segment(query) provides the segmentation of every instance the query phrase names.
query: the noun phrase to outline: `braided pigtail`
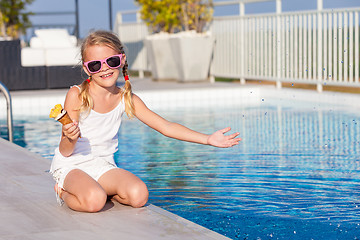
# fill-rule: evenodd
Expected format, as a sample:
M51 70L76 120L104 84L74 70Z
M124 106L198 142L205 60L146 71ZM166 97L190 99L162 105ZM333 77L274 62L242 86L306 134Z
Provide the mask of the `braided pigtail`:
M133 118L134 117L135 109L132 99L132 87L130 82L129 79L127 70L128 66L127 60L126 59L125 64L122 70L123 75L125 79L125 84L123 88L124 89L124 93L125 111L127 115L129 118Z
M85 112L89 115L90 111L93 107L93 100L90 95L89 92L89 86L91 79L91 75L88 79L84 80L80 86L80 90L79 97L82 102L82 104L80 107L80 113Z

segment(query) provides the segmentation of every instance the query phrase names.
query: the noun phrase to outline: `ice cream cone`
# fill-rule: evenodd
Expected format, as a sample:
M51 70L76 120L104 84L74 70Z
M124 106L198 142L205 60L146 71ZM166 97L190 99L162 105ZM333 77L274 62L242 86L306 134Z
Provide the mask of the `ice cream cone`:
M64 125L71 123L72 123L72 121L70 117L66 111L67 110L62 110L65 111L65 115L64 113L62 116L61 115L59 119L55 119Z
M57 104L51 111L49 117L52 118L53 118L58 121L64 125L71 123L72 123L72 121L66 110L62 108L61 104Z

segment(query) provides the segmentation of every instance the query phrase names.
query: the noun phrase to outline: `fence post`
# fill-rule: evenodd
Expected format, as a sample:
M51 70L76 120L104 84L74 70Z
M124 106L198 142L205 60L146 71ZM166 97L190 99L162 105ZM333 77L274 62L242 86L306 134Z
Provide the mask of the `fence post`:
M321 12L323 9L323 0L317 0L317 29L318 27L317 36L317 51L317 81L318 79L317 86L317 90L318 92L322 92L323 88L322 82L323 80L323 60L322 62L323 54L323 50L322 37L323 27L322 16Z
M211 83L215 83L215 77L213 73L213 64L214 58L212 55L212 57L209 69L209 82ZM210 32L212 37L214 38L213 54L215 54L215 52L216 38L214 37L213 28L214 22L213 20L210 24L209 29Z
M245 73L244 72L245 66L244 43L245 39L244 38L244 25L245 7L244 2L239 2L239 13L241 17L240 20L240 42L240 57L241 61L240 66L240 71L241 75L240 80L240 82L243 86L246 82L245 77L244 78Z
M281 23L280 14L282 10L281 9L281 0L276 0L276 21L277 26L276 30L277 52L277 75L276 86L277 88L281 88L282 86L281 79L280 81L281 75L281 69L282 65L281 60Z
M138 10L136 13L136 21L139 25L141 22L141 14ZM144 78L144 70L139 70L139 78ZM137 34L141 35L141 30L138 28L139 33Z
M116 23L119 25L123 23L123 19L122 14L123 13L119 12L117 14L117 19Z
M121 39L120 26L122 23L122 14L121 12L117 12L116 16L116 20L114 28L114 32L117 32L119 38L120 37Z

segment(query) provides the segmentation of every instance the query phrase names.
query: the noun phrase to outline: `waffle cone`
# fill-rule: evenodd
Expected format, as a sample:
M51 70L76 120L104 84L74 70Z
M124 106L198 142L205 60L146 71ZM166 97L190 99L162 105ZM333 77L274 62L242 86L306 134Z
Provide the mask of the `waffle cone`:
M62 116L62 117L57 120L58 121L64 125L71 123L72 123L72 121L70 117L67 112Z

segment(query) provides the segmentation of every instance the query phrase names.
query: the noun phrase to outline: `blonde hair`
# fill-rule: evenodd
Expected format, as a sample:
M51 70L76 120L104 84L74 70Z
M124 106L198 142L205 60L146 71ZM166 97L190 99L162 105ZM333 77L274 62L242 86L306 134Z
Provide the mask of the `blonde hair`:
M83 41L81 46L81 50L82 62L84 62L85 57L87 48L91 46L98 45L106 46L114 50L119 53L125 54L124 48L121 42L117 36L111 32L107 31L99 30L89 34ZM90 109L93 108L93 100L89 93L89 82L86 80L82 82L80 87L81 89L79 95L80 100L82 100L82 104L80 107L80 112L90 112ZM129 80L126 80L124 85L122 93L124 97L125 107L125 111L128 117L131 118L134 116L135 110L134 105L132 99L132 88ZM124 64L122 71L124 77L128 75L127 71L128 67L127 59ZM91 81L91 75L90 78Z

